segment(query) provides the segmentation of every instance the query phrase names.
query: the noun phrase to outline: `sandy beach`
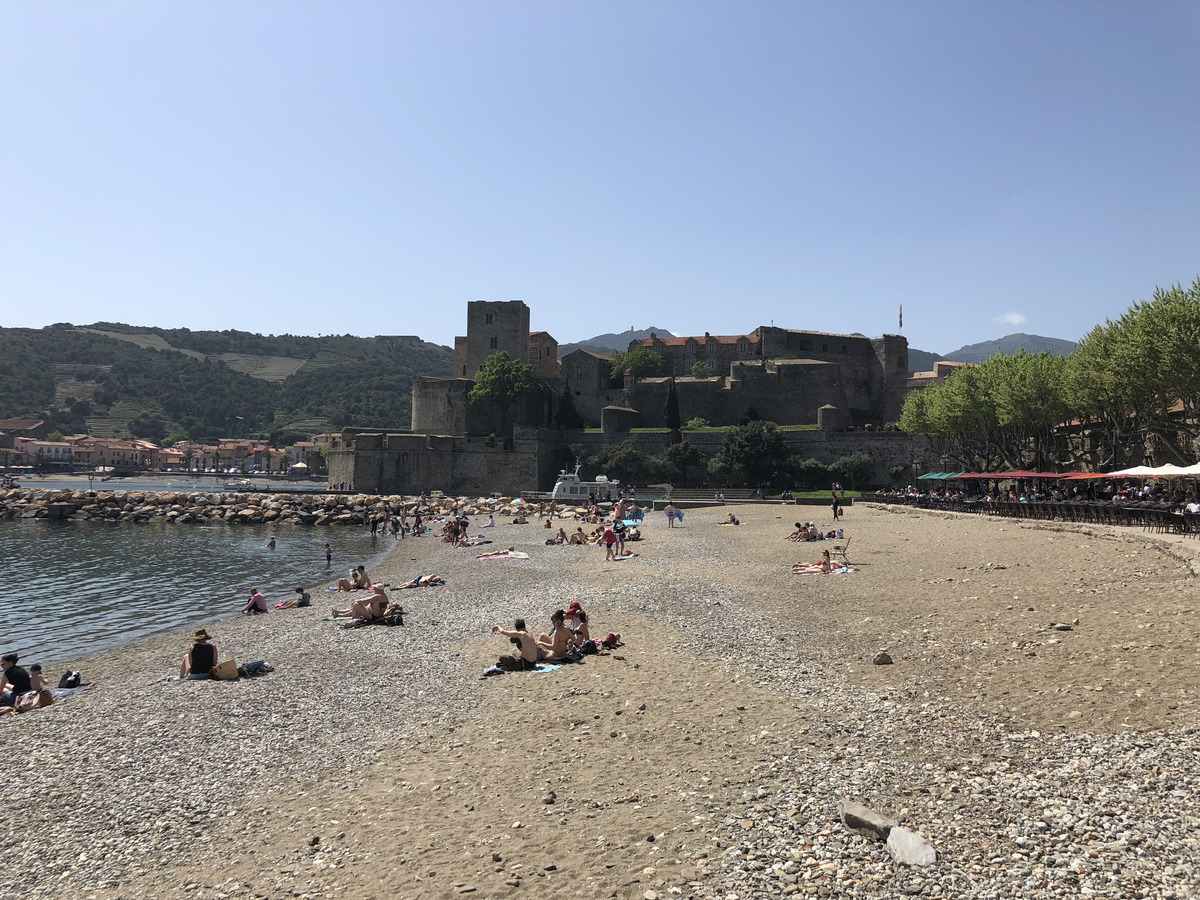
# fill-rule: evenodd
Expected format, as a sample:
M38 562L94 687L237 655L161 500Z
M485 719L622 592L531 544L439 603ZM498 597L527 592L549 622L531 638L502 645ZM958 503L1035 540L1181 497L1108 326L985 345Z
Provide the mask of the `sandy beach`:
M816 561L834 542L798 545L784 540L797 518L833 528L825 507L749 505L688 512L685 527L668 530L658 513L631 561L606 564L598 548L548 547L538 525L496 527L488 537L531 553L531 559L488 561L430 538L401 541L372 576L395 584L432 571L446 576L446 587L397 592L407 625L344 630L325 619L332 596L314 592L314 609L219 621L208 628L223 656L270 661L273 675L234 683L171 682L190 635L167 635L74 663L97 688L47 709L2 723L10 758L2 788L0 897L80 898L691 897L1188 897L1200 889L1197 770L1200 674L1194 540L1086 527L854 505L844 519L854 574L793 577L791 563ZM509 644L487 630L522 615L538 630L573 599L588 610L594 636L618 631L627 646L551 672L480 677ZM939 854L931 868L899 867L884 847L839 823L839 798L865 803L921 834ZM745 524L717 526L732 507ZM894 664L872 664L882 650Z

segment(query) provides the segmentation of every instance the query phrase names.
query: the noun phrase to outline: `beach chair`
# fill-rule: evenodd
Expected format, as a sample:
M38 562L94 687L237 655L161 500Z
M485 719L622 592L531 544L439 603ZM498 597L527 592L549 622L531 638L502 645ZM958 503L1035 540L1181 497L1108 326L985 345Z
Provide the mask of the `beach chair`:
M849 564L848 555L848 550L851 542L851 538L847 537L843 543L834 545L834 552L840 555L841 559L846 563Z

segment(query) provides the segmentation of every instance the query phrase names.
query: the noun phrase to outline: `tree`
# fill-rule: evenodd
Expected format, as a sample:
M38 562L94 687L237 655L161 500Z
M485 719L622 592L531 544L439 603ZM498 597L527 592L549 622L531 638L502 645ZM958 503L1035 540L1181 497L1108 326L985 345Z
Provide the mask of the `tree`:
M597 471L603 469L605 474L611 478L615 477L627 486L631 484L648 480L652 467L651 462L638 447L634 438L630 437L620 444L608 448L588 461L588 468Z
M714 376L707 363L698 360L693 366L691 370L691 377L698 379L707 379Z
M869 454L860 451L837 460L829 466L828 470L830 475L838 481L848 483L851 488L856 489L861 486L867 484L873 469L873 460Z
M568 385L559 397L555 417L557 427L561 430L579 429L584 427L584 421L574 404L572 393Z
M613 354L611 365L610 378L613 386L621 386L624 374L628 369L637 378L652 377L658 375L662 370L664 362L662 356L649 348L641 345L629 351L619 351Z
M674 379L671 379L670 383L664 411L664 420L667 428L676 433L681 429L681 419L677 392Z
M773 480L786 464L787 454L783 436L774 423L755 420L738 427L729 432L720 451L714 459L717 463L717 471L724 473L741 471L751 483L756 483Z
M688 470L696 468L703 462L703 456L699 451L686 441L670 445L662 454L662 461L665 466L681 475L682 487L687 488Z
M507 351L498 351L487 358L483 367L476 375L474 386L468 396L469 403L479 406L492 406L499 410L501 433L507 434L510 430L508 418L511 407L518 399L536 390L536 384L531 366L512 358Z

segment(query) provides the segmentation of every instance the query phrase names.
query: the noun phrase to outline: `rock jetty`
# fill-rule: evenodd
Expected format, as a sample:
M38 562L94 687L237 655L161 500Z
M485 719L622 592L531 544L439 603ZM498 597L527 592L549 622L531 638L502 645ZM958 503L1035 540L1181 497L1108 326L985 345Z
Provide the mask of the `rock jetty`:
M105 491L14 489L0 492L0 520L42 518L152 522L180 525L190 524L359 526L403 512L413 514L419 507L436 515L457 510L468 517L480 515L514 516L520 505L512 498L435 497L422 502L418 497L391 495L247 492L243 493L203 492ZM570 518L579 510L571 508L558 510L560 516Z

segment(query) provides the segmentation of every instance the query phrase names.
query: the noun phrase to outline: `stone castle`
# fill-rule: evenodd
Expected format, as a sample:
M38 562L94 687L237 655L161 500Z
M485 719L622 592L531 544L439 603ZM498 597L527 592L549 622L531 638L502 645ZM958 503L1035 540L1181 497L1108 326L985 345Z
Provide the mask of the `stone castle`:
M435 490L461 494L549 489L559 468L570 463L580 451L593 455L637 427L664 428L666 400L673 381L683 423L701 417L713 425L736 424L752 406L762 418L784 425L818 425L816 429L785 432L788 451L830 462L856 451L869 452L882 473L896 467L915 467L927 449L923 440L878 427L897 420L910 385L907 339L895 334L878 338L761 326L742 336L651 337L629 345L649 347L663 358L663 376L637 379L627 372L614 385L611 357L579 348L559 359L557 341L546 332L530 331L530 310L522 301L468 303L467 335L455 338L454 378L422 378L413 385L411 431L389 432L348 428L329 457L329 480L366 492L407 493ZM470 406L468 395L488 356L501 350L531 366L540 390L515 407L503 434L495 410ZM557 429L556 413L562 409L565 392L590 431ZM717 452L725 438L723 433L691 432L687 439L706 456ZM634 434L640 449L649 454L664 450L671 438L661 432ZM700 379L692 374L699 361L711 374Z
M420 433L452 435L485 434L495 430L492 412L472 409L465 399L488 356L501 350L530 365L544 392L528 400L518 412L518 423L527 426L549 425L565 391L570 391L574 406L587 424L613 433L633 427L662 427L668 389L674 381L683 422L699 417L714 425L736 424L750 406L762 417L782 425L818 424L834 430L848 426L883 425L899 418L908 385L908 346L904 336L887 335L877 338L760 326L747 334L730 336L652 337L630 343L629 350L642 345L663 357L663 376L637 379L627 375L614 385L611 357L579 348L559 360L557 340L545 332L530 332L530 309L521 301L467 303L467 335L455 338L454 379L423 378L413 389L412 431ZM693 377L696 362L706 366L710 377Z

